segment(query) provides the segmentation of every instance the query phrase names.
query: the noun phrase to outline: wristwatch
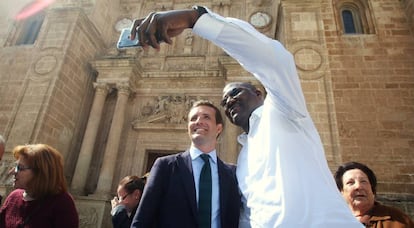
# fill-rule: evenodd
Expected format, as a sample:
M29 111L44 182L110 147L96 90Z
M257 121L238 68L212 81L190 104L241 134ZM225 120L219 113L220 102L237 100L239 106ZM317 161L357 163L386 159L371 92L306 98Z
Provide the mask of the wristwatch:
M208 12L207 11L203 6L196 6L198 5L192 7L192 9L196 10L198 13L198 18L202 15Z

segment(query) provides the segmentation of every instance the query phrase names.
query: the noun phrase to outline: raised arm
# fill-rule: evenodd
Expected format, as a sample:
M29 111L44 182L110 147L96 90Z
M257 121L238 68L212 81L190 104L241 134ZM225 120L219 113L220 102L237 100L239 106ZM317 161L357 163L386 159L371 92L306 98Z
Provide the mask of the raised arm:
M308 115L305 102L295 64L293 56L285 49L281 43L276 40L270 38L258 31L248 23L239 19L234 18L224 17L202 7L195 9L174 10L170 11L151 13L145 18L134 21L131 37L138 33L140 44L145 48L152 47L156 49L160 49L160 42L172 43L171 38L177 36L186 28L192 28L194 33L220 47L228 54L239 62L244 68L255 76L262 84L266 88L268 95L273 101L288 117L293 119L302 118ZM209 14L201 17L203 13Z
M182 33L184 29L192 28L200 16L200 12L195 9L185 9L183 10L175 10L162 12L150 13L147 17L140 19L135 20L131 29L131 39L135 38L136 34L138 34L139 40L140 45L144 48L150 46L158 50L159 50L160 46L160 42L165 42L169 44L173 44L171 38L176 36Z

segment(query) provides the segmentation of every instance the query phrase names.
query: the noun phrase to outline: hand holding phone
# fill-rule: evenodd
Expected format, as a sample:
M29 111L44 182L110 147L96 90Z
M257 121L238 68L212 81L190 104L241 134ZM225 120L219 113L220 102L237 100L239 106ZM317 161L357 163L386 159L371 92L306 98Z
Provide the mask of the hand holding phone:
M120 35L119 39L117 43L117 48L123 50L121 49L135 48L140 47L138 38L138 34L137 33L134 40L131 40L130 37L131 32L130 28L126 28L124 29L123 29Z

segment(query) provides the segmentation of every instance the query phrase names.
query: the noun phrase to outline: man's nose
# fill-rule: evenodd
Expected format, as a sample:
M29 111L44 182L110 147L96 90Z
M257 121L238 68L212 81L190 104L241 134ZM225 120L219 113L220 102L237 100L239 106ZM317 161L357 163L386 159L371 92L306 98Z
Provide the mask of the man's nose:
M200 116L196 118L194 122L197 124L201 123L202 121L202 120L201 116Z

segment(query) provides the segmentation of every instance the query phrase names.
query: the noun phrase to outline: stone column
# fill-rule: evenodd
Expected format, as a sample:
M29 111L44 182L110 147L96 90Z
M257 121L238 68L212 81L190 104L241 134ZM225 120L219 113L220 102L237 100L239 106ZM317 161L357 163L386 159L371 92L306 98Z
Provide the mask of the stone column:
M125 117L125 111L128 99L130 93L130 89L128 85L123 84L117 85L118 93L117 101L114 114L111 125L106 148L104 154L103 162L99 177L96 193L96 195L109 195L111 189L114 173L115 168L118 154L120 140Z
M108 94L109 88L106 83L93 83L96 90L85 133L81 147L74 175L72 180L71 187L73 194L83 194L84 188L86 183L87 175L92 157L95 142L98 130L102 115L102 112L107 94Z

